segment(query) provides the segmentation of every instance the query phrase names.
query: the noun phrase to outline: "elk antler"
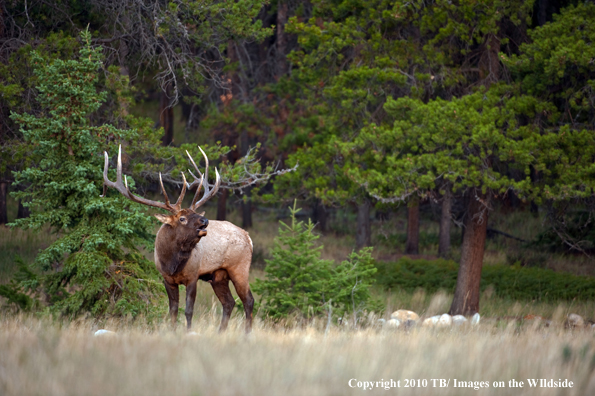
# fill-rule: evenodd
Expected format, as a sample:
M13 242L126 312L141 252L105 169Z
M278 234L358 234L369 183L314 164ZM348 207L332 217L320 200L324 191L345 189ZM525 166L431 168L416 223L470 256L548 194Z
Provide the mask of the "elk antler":
M215 169L216 175L216 180L213 188L209 188L208 179L208 172L209 162L207 157L203 150L199 147L198 147L202 154L205 160L205 170L204 174L201 173L191 155L186 151L187 154L196 171L200 176L200 180L188 169L189 173L193 176L195 180L190 184L189 189L193 189L195 185L198 185L196 192L191 204L190 209L195 210L201 206L217 193L220 185L220 177L216 167ZM197 201L201 187L204 187L205 191L203 196L197 203Z
M100 197L105 197L107 191L107 187L112 187L118 190L121 194L135 202L142 204L167 210L175 214L181 210L181 206L186 190L187 184L184 173L182 171L183 185L182 191L176 203L172 206L170 202L162 181L161 172L159 175L161 190L165 199L165 203L149 200L132 194L128 188L126 175L124 178L124 183L122 183L122 171L121 148L120 144L119 149L117 167L117 177L116 182L111 182L108 177L109 158L107 152L104 152L105 159L103 176L104 180L103 193Z

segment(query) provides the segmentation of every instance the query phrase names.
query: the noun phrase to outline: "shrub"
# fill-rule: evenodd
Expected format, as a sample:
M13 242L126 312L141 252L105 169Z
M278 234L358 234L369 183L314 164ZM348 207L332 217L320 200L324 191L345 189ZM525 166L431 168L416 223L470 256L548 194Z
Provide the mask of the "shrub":
M291 211L291 224L280 222L279 235L271 252L272 259L266 259L265 280L257 279L251 288L262 297L260 303L266 315L276 320L295 314L306 320L314 316L343 316L347 314L356 315L364 310L376 308L377 304L371 300L369 288L374 281L375 267L370 248L351 253L347 260L336 266L332 261L320 259L323 246L316 246L315 241L320 237L313 233L314 224L309 220L307 224L296 220L296 215L300 210L295 203Z
M545 301L568 300L595 300L595 278L555 272L547 269L522 267L518 265L511 266L501 265L483 266L481 281L482 290L491 285L499 297L523 300L540 300ZM454 293L458 271L458 264L452 261L440 259L436 260L415 260L405 257L396 262L382 263L377 264L378 271L377 276L378 283L387 288L401 288L408 291L413 291L418 288L422 288L431 293L441 289Z

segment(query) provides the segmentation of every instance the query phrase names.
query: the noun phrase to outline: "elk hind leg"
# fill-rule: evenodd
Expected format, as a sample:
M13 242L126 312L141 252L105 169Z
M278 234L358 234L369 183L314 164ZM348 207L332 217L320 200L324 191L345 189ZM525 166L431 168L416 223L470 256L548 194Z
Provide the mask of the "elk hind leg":
M229 274L233 283L237 293L243 303L246 317L246 324L245 329L246 333L250 333L252 328L254 299L250 289L248 277L249 269L249 261L247 266L241 266Z
M223 308L223 312L219 331L222 332L226 330L233 309L235 305L235 300L233 297L229 287L229 277L227 271L223 270L214 271L211 281L212 287L214 291L221 303Z

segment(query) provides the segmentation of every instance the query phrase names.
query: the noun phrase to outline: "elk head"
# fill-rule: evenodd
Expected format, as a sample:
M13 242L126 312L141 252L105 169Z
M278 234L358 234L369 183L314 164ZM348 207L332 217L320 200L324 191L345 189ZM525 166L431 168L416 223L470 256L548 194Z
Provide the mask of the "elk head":
M208 170L209 164L208 159L203 150L199 148L205 160L206 165L204 174L200 172L191 155L186 151L189 158L200 178L198 178L189 170L194 179L191 185L187 183L184 173L182 172L183 185L181 193L175 204L171 204L163 183L161 173L159 173L160 188L166 202L153 201L135 195L129 190L126 175L123 183L122 178L121 145L120 145L117 166L117 176L115 182L110 181L108 177L109 158L107 152L104 152L105 158L103 178L104 178L104 191L102 197L106 194L107 187L112 187L116 189L123 195L133 201L142 204L167 210L170 215L156 214L157 219L166 225L167 242L182 252L190 252L202 237L207 235L208 219L204 217L204 212L196 213L197 209L215 195L220 185L220 177L216 168L216 183L211 189L208 184ZM191 190L196 187L196 193L189 208L182 209L181 206L187 189ZM198 200L202 186L205 191L202 198Z

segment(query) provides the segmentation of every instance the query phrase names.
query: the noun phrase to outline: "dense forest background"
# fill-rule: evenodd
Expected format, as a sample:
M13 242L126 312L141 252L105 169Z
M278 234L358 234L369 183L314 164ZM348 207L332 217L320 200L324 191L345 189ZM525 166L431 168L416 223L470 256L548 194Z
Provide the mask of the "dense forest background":
M593 185L595 181L595 4L590 2L542 0L324 1L155 1L130 0L6 1L0 7L0 222L39 229L47 224L66 234L84 219L87 225L99 215L112 216L127 205L117 200L96 213L71 203L75 191L83 201L101 190L102 150L124 144L126 173L134 178L138 194L157 194L160 171L169 190L180 187L179 171L187 168L183 150L205 146L214 165L220 167L223 183L216 201L216 219L225 220L231 207L239 207L242 228L251 229L256 207L277 209L298 198L321 233L335 232L330 225L333 214L349 212L353 219L343 232L354 234L355 249L373 245L371 219L387 219L406 206L406 239L399 254L420 254L420 212L431 212L439 227L436 255L452 259L452 242L457 244L459 267L451 314L470 314L479 310L480 282L487 236L520 237L489 226L492 214L523 220L518 213L540 218L539 233L529 244L542 251L590 258L595 250ZM69 70L94 74L97 97L88 96L80 107L59 114L93 132L100 142L93 147L70 141L64 125L51 122L61 110L45 98L63 91L59 76L68 76ZM87 249L84 231L38 257L42 270L62 273L48 280L47 290L58 294L94 256L74 255ZM130 248L140 244L150 245L149 221L137 207L120 221L137 236L121 235L112 242ZM42 174L75 156L70 173L97 185L91 193L62 174L58 194ZM136 263L126 273L140 275L151 266L133 252L106 247L100 260ZM50 301L71 314L90 307L102 313L107 307L89 304L87 296L74 301ZM60 62L80 59L83 50L90 58L86 69ZM17 201L16 221L7 212L10 192ZM53 74L36 71L42 63L60 69ZM452 239L452 226L460 230L460 239ZM35 119L47 119L44 130ZM118 288L109 282L98 288ZM86 172L75 165L85 162Z

